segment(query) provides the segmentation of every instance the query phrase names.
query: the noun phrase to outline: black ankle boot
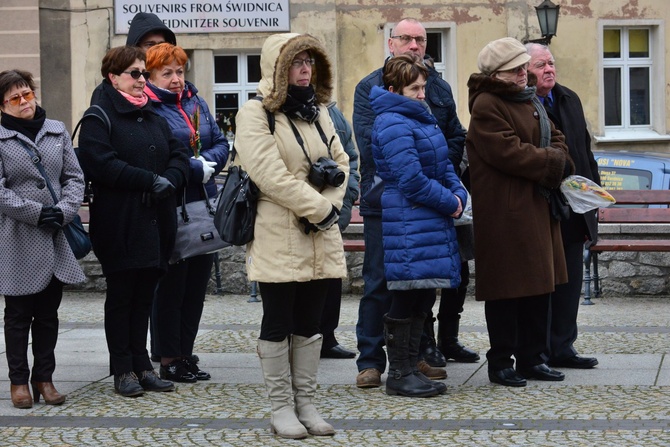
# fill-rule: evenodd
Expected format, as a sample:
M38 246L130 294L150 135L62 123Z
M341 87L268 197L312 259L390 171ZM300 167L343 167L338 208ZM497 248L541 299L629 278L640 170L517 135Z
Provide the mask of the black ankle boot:
M434 327L435 317L425 318L423 329L423 336L421 337L420 350L420 358L426 361L431 367L442 367L446 366L446 359L437 347L435 336Z
M409 358L410 332L411 319L404 319L400 320L392 319L385 315L384 318L384 334L388 353L389 365L389 369L386 384L386 393L389 395L396 395L412 397L427 397L434 396L440 393L436 388L429 384L422 381L414 372Z

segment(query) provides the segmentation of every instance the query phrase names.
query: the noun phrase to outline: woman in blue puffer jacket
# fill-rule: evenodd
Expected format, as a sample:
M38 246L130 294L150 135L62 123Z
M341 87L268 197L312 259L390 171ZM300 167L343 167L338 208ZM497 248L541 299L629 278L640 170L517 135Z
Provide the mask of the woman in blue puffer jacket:
M191 157L188 184L185 191L187 203L204 199L203 183L209 198L213 198L217 192L214 176L223 168L227 160L229 147L227 141L214 119L205 101L198 96L196 87L184 79L187 56L183 48L167 43L152 46L147 52L147 69L151 74L145 89L157 113L166 119L175 137L184 143ZM157 356L161 358L160 377L179 382L193 382L210 379L210 375L197 367L197 357L193 355L193 348L204 305L204 299L214 259L214 254L206 254L185 259L169 265L168 271L158 285L152 311L152 357ZM194 137L199 130L200 145L198 153ZM178 204L182 202L182 195L178 193ZM195 121L200 125L194 129Z
M460 259L453 218L459 218L467 201L467 194L449 160L447 143L433 116L424 101L426 80L428 72L419 56L409 53L392 57L387 63L383 77L384 89L376 86L370 91L371 106L377 115L372 132L372 150L378 173L385 185L381 200L385 275L388 287L393 293L391 308L384 318L385 336L389 361L389 371L386 387L387 394L422 397L432 396L446 390L445 384L428 380L416 367L419 345L427 310L432 308L435 300L435 288L456 288L460 281Z

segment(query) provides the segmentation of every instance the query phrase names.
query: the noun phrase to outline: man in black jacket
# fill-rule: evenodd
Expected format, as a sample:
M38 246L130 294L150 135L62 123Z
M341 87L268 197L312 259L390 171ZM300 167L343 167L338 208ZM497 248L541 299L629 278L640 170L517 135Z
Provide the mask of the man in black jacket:
M388 312L391 301L391 294L388 290L384 276L381 208L368 203L365 196L372 186L376 170L371 148L371 134L375 116L370 104L369 93L374 85L383 86L382 77L384 67L376 70L361 80L355 90L353 121L355 137L360 154L361 182L360 212L364 219L364 239L366 247L362 274L364 281L364 293L359 305L359 315L356 329L358 348L360 352L357 362L359 372L356 383L361 389L381 386L380 377L386 367L386 356L384 351L383 316ZM465 131L457 116L451 88L432 67L428 66L429 74L425 88L426 102L429 106L447 140L450 160L457 172L463 158L465 137ZM424 58L426 50L426 31L422 24L414 19L402 19L394 28L388 42L391 55L412 52ZM454 350L450 357L456 356L463 361L478 361L478 354L462 346L457 339L459 314L466 295L455 289L442 289L442 299L453 311L447 312L456 322L449 326L456 331L442 348ZM432 379L446 378L446 371L430 366L444 366L447 362L435 345L432 313L426 319L426 332L430 335L422 340L422 355L427 361L422 364L421 371ZM467 268L461 271L467 276Z
M569 219L561 221L561 230L568 273L568 283L557 286L555 292L551 294L551 322L549 344L549 366L586 369L592 368L598 364L597 358L579 356L573 345L578 336L577 319L583 275L583 252L585 242L591 244L597 240L597 219L594 210L583 214L577 214L571 211ZM597 163L591 150L591 140L580 99L575 92L557 83L554 59L548 47L544 45L530 43L525 45L531 58L529 62L528 72L537 78L537 95L544 104L550 118L558 129L564 133L571 157L576 167L576 174L600 183Z

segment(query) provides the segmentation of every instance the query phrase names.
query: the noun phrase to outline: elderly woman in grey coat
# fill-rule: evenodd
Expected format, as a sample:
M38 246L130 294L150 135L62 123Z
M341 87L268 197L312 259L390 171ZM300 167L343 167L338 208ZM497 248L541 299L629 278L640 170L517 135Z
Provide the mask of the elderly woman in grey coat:
M67 397L54 389L52 378L55 367L54 351L58 334L58 309L61 301L63 285L81 282L85 277L61 229L75 217L83 197L84 187L83 174L75 156L69 136L62 122L47 119L45 110L38 106L35 94L36 88L31 74L21 70L8 70L0 73L0 115L0 238L3 242L0 246L0 292L5 298L4 329L12 402L16 408L32 408L33 402L28 385L30 378L36 403L41 394L48 405L62 404ZM32 160L29 151L37 155L59 200L55 203L42 175ZM31 378L27 355L28 341L32 332L33 369Z

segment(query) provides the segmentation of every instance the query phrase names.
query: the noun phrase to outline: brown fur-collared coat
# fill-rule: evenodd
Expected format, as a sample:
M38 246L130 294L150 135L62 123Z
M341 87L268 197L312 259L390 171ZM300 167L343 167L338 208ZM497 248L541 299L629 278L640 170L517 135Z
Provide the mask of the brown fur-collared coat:
M472 74L468 82L471 118L466 143L470 165L475 239L476 299L480 301L516 298L551 293L557 285L568 281L559 223L551 218L548 201L539 193L536 185L552 188L558 186L566 171L575 171L569 158L563 134L551 125L551 147L540 147L540 126L537 111L531 101L517 102L508 99L522 91L521 87L481 74Z

